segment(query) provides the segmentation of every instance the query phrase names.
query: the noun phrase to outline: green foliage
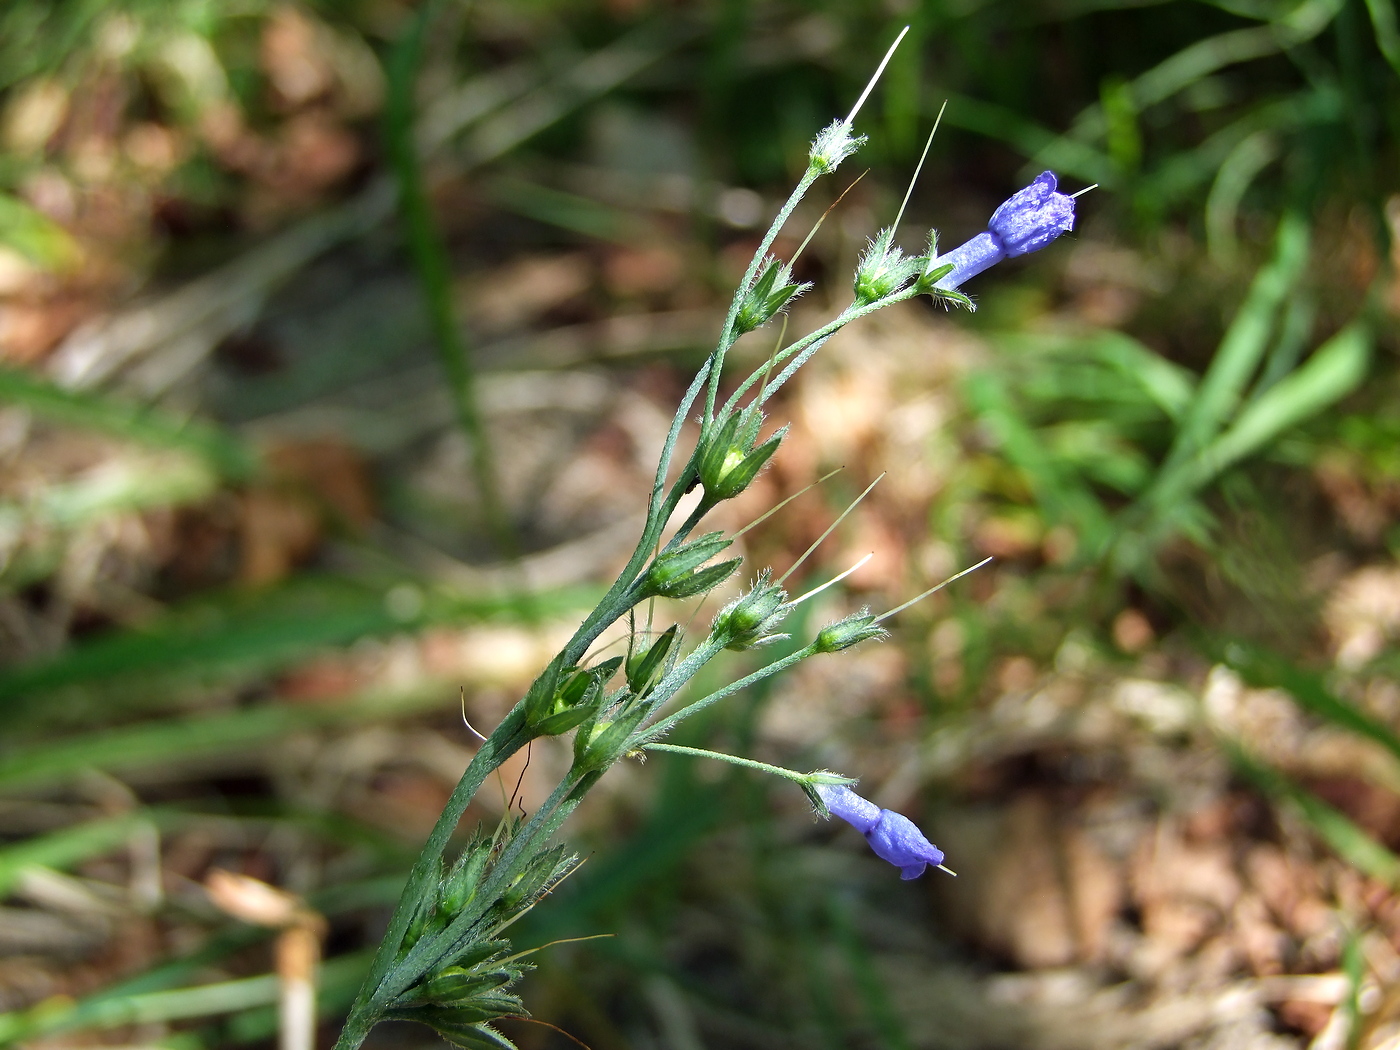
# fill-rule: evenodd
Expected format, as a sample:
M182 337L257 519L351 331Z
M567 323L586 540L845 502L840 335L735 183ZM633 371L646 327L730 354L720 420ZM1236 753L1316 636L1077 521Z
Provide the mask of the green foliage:
M59 225L11 195L0 193L0 245L16 252L35 265L49 270L60 270L71 267L76 261L78 249L72 237Z
M1325 412L1359 387L1368 371L1372 342L1369 322L1358 317L1296 363L1290 306L1306 271L1309 244L1307 227L1297 217L1286 217L1280 227L1274 259L1258 275L1200 378L1120 332L1099 331L1076 337L1006 334L998 342L1012 354L1003 368L975 373L965 387L970 406L1021 478L1047 522L1074 530L1080 566L1103 561L1114 574L1152 581L1157 552L1178 535L1209 546L1213 519L1206 501L1213 483L1243 460L1269 451L1291 430Z
M1078 540L1072 572L1099 565L1116 585L1131 578L1159 593L1162 552L1180 537L1217 552L1225 487L1254 461L1291 469L1337 446L1357 456L1378 485L1396 476L1397 424L1372 402L1332 420L1341 402L1391 366L1377 349L1394 341L1373 314L1332 300L1338 215L1379 218L1400 136L1400 45L1394 0L1195 4L927 3L911 7L912 34L892 66L872 151L878 168L912 159L936 106L950 98L944 154L968 164L937 179L989 197L1020 162L1103 184L1088 232L1163 251L1184 233L1203 241L1189 257L1229 281L1258 250L1259 232L1282 214L1274 250L1240 305L1219 294L1197 312L1221 306L1234 317L1206 367L1189 331L1053 331L1031 323L993 337L999 357L965 383L966 405L995 452L950 489L950 502L983 497L1038 527L1062 526ZM731 236L710 221L711 178L763 189L810 165L810 131L852 97L889 27L881 5L721 3L710 23L653 7L633 30L620 6L545 2L507 6L520 35L482 47L431 3L406 22L364 17L373 5L314 4L318 15L378 49L395 36L383 139L398 186L406 239L500 551L514 542L489 496L495 486L446 239L429 175L508 158L472 182L490 202L558 230L628 250L691 209L704 238ZM766 803L740 779L717 785L671 769L634 840L603 852L580 887L525 918L569 864L547 841L600 770L637 748L705 753L657 740L714 705L802 660L884 634L865 612L827 626L806 645L651 722L696 668L675 626L619 659L588 667L584 654L601 629L647 594L694 600L736 572L738 560L707 565L730 541L711 536L660 543L681 489L699 480L709 504L742 493L776 452L783 431L760 443L761 405L856 309L780 350L716 410L720 364L733 339L783 312L805 288L776 257L771 237L756 253L710 371L701 450L668 475L685 411L669 436L642 545L599 609L527 696L523 718L505 721L454 801L403 897L421 905L385 960L346 953L323 969L322 1011L348 1009L356 988L400 987L374 1008L424 1021L461 1046L509 1047L491 1020L524 1012L511 987L526 967L496 932L520 919L524 944L593 924L622 929L644 912L668 916L681 862L730 813L763 827ZM138 625L78 622L73 638L0 670L0 786L12 793L55 792L97 772L123 776L260 749L297 733L365 724L456 700L454 687L414 696L351 693L331 705L293 704L267 691L277 675L315 654L481 619L525 624L594 604L596 591L464 593L421 571L364 572L380 537L339 545L308 570L263 590L159 594ZM4 598L40 604L61 584L67 540L136 516L236 499L266 478L251 436L188 409L187 391L157 406L121 390L68 390L26 369L0 370L0 400L55 428L100 433L123 443L123 470L70 478L0 507L0 533L38 538L3 568ZM49 75L66 90L107 61L117 19L131 18L137 46L111 61L131 73L144 115L192 133L209 98L161 57L171 34L191 34L214 55L219 93L269 121L255 31L270 5L16 0L0 7L0 89ZM851 900L792 900L785 863L753 833L742 864L776 888L758 911L805 1004L791 1027L814 1045L908 1045L909 1038L882 989ZM226 1026L182 1033L207 1044L265 1039L276 1027L270 976L198 983L251 943L247 930L84 998L0 1015L0 1043L77 1029L233 1016ZM642 72L626 103L650 112L701 111L704 164L681 179L694 197L658 226L648 209L558 188L555 174L574 170L589 121L570 114ZM574 731L579 772L533 821L472 842L445 873L440 862L463 809L487 773L531 738ZM75 178L65 155L0 156L0 244L60 280L85 259L72 233L16 195L43 165ZM1253 683L1284 688L1312 714L1400 754L1395 733L1297 660L1242 643L1218 654ZM21 838L0 849L0 882L11 886L32 864L68 869L121 848L136 828L177 826L169 812L142 809ZM1295 809L1343 859L1379 879L1395 879L1396 858L1352 822L1293 782L1245 756L1239 766L1267 796ZM490 100L473 132L425 159L414 79L437 85L453 64L488 67L463 98ZM937 285L936 252L906 259L885 233L857 279L857 301L874 309ZM788 609L782 592L764 580L722 612L707 643L741 650L772 640ZM332 916L393 903L403 882L402 857L379 850L377 882L359 883L329 867ZM240 383L237 415L303 407L320 392L281 375ZM371 350L335 345L332 372L373 378L404 349L370 333ZM688 981L641 939L608 959L625 974ZM994 644L986 613L964 610L970 680ZM198 202L217 211L247 188L221 170ZM817 167L833 169L858 138L828 130ZM168 185L175 195L211 162L200 146ZM1005 300L988 288L987 315ZM543 40L540 58L516 53ZM555 123L561 135L528 141Z

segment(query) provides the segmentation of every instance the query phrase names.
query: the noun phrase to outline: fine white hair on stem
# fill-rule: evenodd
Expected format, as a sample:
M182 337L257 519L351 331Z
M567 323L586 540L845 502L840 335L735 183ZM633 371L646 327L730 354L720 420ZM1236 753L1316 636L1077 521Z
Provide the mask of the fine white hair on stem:
M942 117L947 105L946 99L940 109L934 124L931 130L920 158L912 175L902 202L891 229L896 233L913 192L916 183L926 159L935 135L941 122Z
M874 552L870 552L860 559L848 569L822 584L810 590L799 597L786 604L790 606L795 606L813 597L841 581L856 572L874 557Z
M803 563L826 539L885 476L883 471L837 518L781 577L776 582L779 586L800 567Z
M955 581L979 569L995 559L988 557L980 562L949 577L940 583L906 602L886 612L875 618L874 623L879 623L894 616L935 593Z
M910 31L910 26L906 25L901 31L889 48L848 115L842 123L849 128L852 124L854 119L879 80L903 38Z

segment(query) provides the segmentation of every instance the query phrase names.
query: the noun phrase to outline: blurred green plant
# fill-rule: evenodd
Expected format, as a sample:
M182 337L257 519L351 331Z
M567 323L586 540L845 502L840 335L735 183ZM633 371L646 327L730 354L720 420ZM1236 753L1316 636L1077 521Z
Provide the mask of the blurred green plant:
M1377 205L1395 161L1400 53L1393 0L1225 0L1212 4L938 2L914 4L910 45L893 63L876 156L907 158L918 148L918 125L950 96L949 124L995 138L1023 157L1112 187L1103 212L1143 238L1180 219L1203 230L1211 258L1224 270L1249 254L1257 217L1326 200ZM1317 311L1307 280L1308 225L1292 217L1208 369L1199 376L1119 331L1060 337L1018 333L1000 338L1008 364L969 381L969 403L1012 467L1002 481L1026 513L1074 530L1080 561L1151 583L1163 547L1181 535L1212 548L1215 495L1223 475L1334 405L1365 376L1372 331L1359 319L1309 353ZM72 781L85 769L120 771L255 746L299 728L391 717L433 698L356 696L328 711L267 703L190 715L191 695L226 697L322 647L485 617L531 622L519 604L440 592L419 577L341 581L302 576L258 595L179 602L143 630L81 640L51 660L6 669L0 683L6 730L0 784L22 793ZM633 101L657 111L698 91L709 132L704 171L762 186L804 163L810 122L861 74L887 12L873 4L728 3L717 6L697 50L649 72ZM14 0L0 8L0 88L47 74L66 85L133 36L138 46L121 55L173 122L192 128L211 90L259 105L251 28L271 5ZM51 536L135 510L196 502L254 475L258 463L238 437L210 425L8 372L0 375L0 397L51 423L110 434L142 451L121 471L76 480L0 509L0 526ZM462 95L488 118L454 151L471 163L494 159L697 33L659 17L661 46L627 35L594 52L623 16L583 4L540 1L507 12L538 32L549 55L488 70ZM0 1016L0 1042L81 1028L235 1011L232 1022L175 1036L209 1045L267 1037L272 1025L268 978L186 987L248 940L217 935L208 949L85 999ZM908 1040L874 984L844 902L804 909L770 887L775 943L800 959L811 990L793 1026L832 1047L867 1037L894 1047ZM578 907L552 916L555 933L584 916L625 919L630 901L644 899L664 915L676 864L734 800L680 771L629 851L599 859L607 878L584 877ZM591 237L624 240L616 211L506 171L492 177L493 196L520 213ZM1266 770L1259 789L1302 812L1344 859L1373 874L1393 871L1393 859L1333 809ZM1290 663L1255 657L1259 683L1283 686L1312 712L1395 750L1394 734ZM73 255L63 228L10 195L0 197L0 244L59 274ZM76 827L21 843L0 862L63 864L120 843L122 824ZM1394 425L1360 412L1346 419L1342 439L1392 475ZM367 960L355 955L330 962L325 1009L345 1007ZM373 886L339 882L350 909L391 903L400 888L392 877ZM320 5L319 14L377 42L384 23L355 22L373 5ZM536 145L538 171L572 156L582 129L569 123L558 137ZM49 556L7 569L7 593L48 580L58 561ZM0 185L17 188L40 161L35 153L0 156ZM970 137L954 150L985 171L1009 159ZM596 696L590 676L576 671L556 719ZM590 605L596 593L533 597L530 610L565 610ZM471 40L444 43L492 61L521 47L509 34L478 55ZM764 448L717 449L715 480ZM637 974L666 969L658 950L623 960ZM985 643L973 623L966 657L973 672ZM219 206L239 190L220 181L202 199ZM835 932L843 954L835 963L820 954ZM645 674L627 685L639 695L657 684ZM411 121L401 118L388 132L406 141ZM425 601L388 600L405 585ZM864 1003L842 998L853 976Z
M1203 374L1198 377L1121 332L1097 331L1082 336L1009 334L996 339L1008 355L1004 366L971 375L965 388L971 409L1002 454L1017 470L1047 524L1073 530L1076 566L1102 564L1114 575L1155 583L1158 552L1178 536L1209 549L1214 521L1207 500L1212 484L1238 463L1268 451L1291 430L1339 402L1366 378L1372 346L1369 321L1360 316L1302 358L1313 322L1301 284L1307 267L1309 236L1302 219L1288 215L1280 226L1273 260L1259 272Z

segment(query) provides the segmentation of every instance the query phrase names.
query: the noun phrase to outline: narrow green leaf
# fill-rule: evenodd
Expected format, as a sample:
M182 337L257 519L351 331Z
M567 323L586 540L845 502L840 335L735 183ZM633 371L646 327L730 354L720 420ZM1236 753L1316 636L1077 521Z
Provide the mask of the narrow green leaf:
M97 820L38 836L0 848L0 898L6 895L25 869L37 866L59 869L66 869L77 863L106 852L124 843L134 831L150 823L149 816L134 813Z
M49 270L60 270L75 264L80 254L76 242L61 226L12 195L0 192L0 244L13 250L38 267Z
M1400 24L1392 0L1366 0L1366 5L1372 22L1377 46L1396 73L1400 75Z
M1318 716L1380 744L1400 760L1400 738L1390 727L1358 710L1328 689L1319 676L1301 669L1281 656L1256 645L1235 641L1224 645L1221 657L1249 683L1257 687L1275 687L1284 689L1301 705Z
M1202 484L1240 460L1259 451L1283 433L1338 401L1356 388L1365 376L1370 357L1371 339L1368 329L1358 321L1345 328L1321 347L1301 366L1280 380L1247 406L1224 434L1201 453L1191 472L1193 484Z
M1306 222L1292 213L1280 222L1273 261L1258 273L1245 300L1221 342L1181 422L1178 434L1164 467L1164 475L1193 458L1217 434L1236 409L1246 385L1255 372L1267 346L1280 304L1300 277L1307 260L1310 237Z
M1051 458L1040 436L1028 426L999 379L988 373L978 373L969 378L966 387L969 403L1010 461L1020 470L1046 515L1053 523L1070 525L1078 532L1082 547L1090 551L1098 550L1109 535L1109 519L1104 508L1087 486L1064 470Z
M1236 743L1224 741L1223 745L1236 767L1266 793L1279 800L1291 803L1324 842L1344 861L1367 875L1392 885L1400 884L1400 858L1346 816L1277 770L1258 761Z
M281 989L277 974L270 973L254 977L121 997L105 997L91 1004L42 1003L30 1010L0 1014L0 1044L73 1028L103 1029L129 1025L152 1024L238 1012L275 1003ZM322 967L319 982L321 993L357 982L368 966L369 952L357 952L328 960Z
M1170 420L1179 420L1186 411L1194 394L1195 378L1190 372L1163 357L1133 338L1120 332L1104 331L1091 344L1093 351L1104 361L1138 384Z
M0 790L38 787L55 783L89 768L115 773L138 771L155 763L170 764L175 758L185 761L212 754L231 753L284 737L288 732L316 724L314 709L267 706L222 714L154 722L121 729L110 729L73 738L27 747L0 760ZM0 881L3 881L4 862L0 859ZM53 865L53 861L34 861Z
M0 366L0 400L20 405L42 417L59 423L100 431L153 447L191 452L201 457L226 478L240 480L252 474L258 465L255 453L235 436L208 423L179 419L149 407L121 402L104 395L65 389L27 372Z

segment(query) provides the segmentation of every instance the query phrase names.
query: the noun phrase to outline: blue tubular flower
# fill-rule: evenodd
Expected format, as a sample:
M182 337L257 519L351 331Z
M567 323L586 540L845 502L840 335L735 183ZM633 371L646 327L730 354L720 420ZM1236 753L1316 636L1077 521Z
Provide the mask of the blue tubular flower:
M916 878L923 874L928 865L941 866L945 854L931 843L913 822L900 814L879 807L855 793L849 787L834 785L817 785L815 789L832 813L846 821L862 833L877 856L901 869L901 878L907 880Z
M951 264L954 270L936 282L939 289L953 289L1005 258L1026 254L1044 248L1062 233L1074 228L1074 198L1056 191L1057 179L1053 172L1047 171L998 207L989 221L987 230L930 263L929 270Z

